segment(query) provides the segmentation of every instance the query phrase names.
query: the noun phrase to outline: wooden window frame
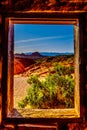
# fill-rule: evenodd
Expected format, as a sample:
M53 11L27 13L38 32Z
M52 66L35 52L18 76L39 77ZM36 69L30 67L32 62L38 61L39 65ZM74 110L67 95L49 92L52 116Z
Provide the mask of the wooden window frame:
M84 74L82 67L83 63L84 65L84 60L82 60L83 56L83 49L82 51L83 45L83 32L82 30L83 26L80 17L72 15L72 17L67 15L66 16L62 14L41 13L33 13L27 14L25 13L21 14L16 13L11 16L7 16L3 18L3 27L2 31L5 38L2 38L2 42L4 43L2 47L3 52L2 55L2 60L3 58L2 65L2 75L1 90L2 94L1 99L2 101L1 110L0 112L2 121L13 123L14 121L14 120L18 123L23 123L34 122L38 122L42 121L46 122L47 120L51 121L68 119L75 120L80 120L84 118L83 98L81 95L84 93L83 87L84 89L84 81L82 80L84 75ZM75 93L75 108L73 109L68 109L56 111L58 112L58 116L57 117L49 118L40 117L38 118L16 118L15 116L11 117L7 116L9 112L13 110L13 86L12 76L13 78L13 61L14 39L14 27L13 25L17 23L21 23L25 24L29 23L36 24L34 23L41 24L73 24L75 27L75 49L76 56L75 57L75 63L77 67L75 71L75 75L78 82L76 82ZM8 63L8 51L9 49L10 58L9 60L11 61L9 65ZM8 68L10 68L9 70L8 72ZM40 15L42 14L42 16Z

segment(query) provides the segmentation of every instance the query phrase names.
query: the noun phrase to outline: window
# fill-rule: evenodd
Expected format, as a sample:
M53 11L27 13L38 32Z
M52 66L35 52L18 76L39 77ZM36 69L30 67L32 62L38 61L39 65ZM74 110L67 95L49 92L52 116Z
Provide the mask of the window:
M80 55L79 50L80 50L79 31L79 20L77 19L68 19L42 18L44 19L36 18L38 19L32 18L8 18L9 28L7 33L8 35L8 53L7 57L8 61L7 74L7 94L6 117L9 118L24 118L22 119L39 118L80 118L81 115L80 110L80 74L79 67L80 69L79 59ZM23 86L23 80L25 85L26 84L31 86L30 87L22 99L20 101L18 98L21 88L18 92L17 87ZM28 28L27 29L28 34L25 31L26 35L22 32L24 28ZM23 37L24 34L26 38L28 36L30 37L24 40ZM16 70L18 66L15 65L20 64L20 68ZM18 32L17 33L17 28L22 30ZM23 90L21 94L21 96L24 90L25 91L22 87ZM60 32L59 34L58 30L59 28ZM56 30L55 34L54 35L54 31ZM22 39L18 39L16 38L21 38ZM19 84L19 80L21 81Z
M14 24L14 76L14 108L18 109L19 108L26 108L30 110L33 109L33 110L38 109L53 109L70 108L74 108L74 85L75 87L74 78L74 29L74 25L70 25L50 24Z

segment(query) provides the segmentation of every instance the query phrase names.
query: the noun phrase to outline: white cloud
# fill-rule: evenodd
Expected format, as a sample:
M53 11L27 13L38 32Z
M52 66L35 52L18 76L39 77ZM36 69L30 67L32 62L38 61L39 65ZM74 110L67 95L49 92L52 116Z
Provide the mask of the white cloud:
M42 37L29 39L21 40L15 41L15 43L20 43L31 42L35 41L46 40L55 39L66 38L67 37L68 38L73 36L71 35L65 35L63 36L54 36Z

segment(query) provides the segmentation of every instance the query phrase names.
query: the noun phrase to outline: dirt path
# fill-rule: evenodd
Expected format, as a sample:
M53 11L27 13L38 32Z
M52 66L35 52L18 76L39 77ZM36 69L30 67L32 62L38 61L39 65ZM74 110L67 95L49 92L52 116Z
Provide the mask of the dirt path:
M27 82L28 77L23 76L21 77L20 75L16 75L15 77L14 75L14 108L18 108L18 102L26 96L28 88L29 88L29 84ZM44 77L40 77L40 80L44 80Z
M14 79L14 108L15 108L19 107L17 106L17 102L24 98L27 93L26 90L28 89L29 85L27 82L27 77L21 77L15 76Z

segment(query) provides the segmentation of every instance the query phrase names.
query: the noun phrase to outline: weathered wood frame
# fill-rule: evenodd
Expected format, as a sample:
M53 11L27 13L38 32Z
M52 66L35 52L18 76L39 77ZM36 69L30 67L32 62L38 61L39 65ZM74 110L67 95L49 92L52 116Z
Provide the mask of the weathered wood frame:
M13 123L15 119L15 124L17 121L17 125L18 123L35 122L44 121L45 123L48 119L48 121L55 121L63 119L75 120L84 118L83 117L84 112L83 103L83 97L81 97L81 92L83 96L84 94L84 80L82 80L84 75L84 73L82 67L84 63L83 52L83 30L82 18L77 15L71 17L71 15L60 14L50 13L40 13L20 14L16 13L18 14L11 14L8 16L7 16L2 19L3 23L2 31L5 38L2 39L3 44L4 43L2 48L3 50L2 56L3 60L2 66L2 84L1 82L2 90L2 99L1 114L2 122L4 121L6 122ZM79 81L76 81L75 94L75 108L73 109L59 110L57 111L59 114L56 118L54 117L50 119L49 117L44 119L43 117L37 118L20 118L10 117L10 118L7 116L9 111L10 112L13 108L13 86L13 80L12 82L13 74L13 56L14 40L13 25L16 23L22 23L26 24L29 23L36 24L34 23L41 24L39 23L46 24L73 24L75 28L75 63L77 67L76 68L75 73L76 79ZM8 64L8 49L10 54L10 64ZM8 67L10 68L8 72ZM8 48L9 46L9 50ZM83 57L83 61L82 59Z
M78 28L76 24L80 24L76 22L78 21L76 20L71 20L73 19L69 20L68 18L68 21L63 19L62 18L62 22L61 19L44 19L46 18L42 19L25 19L21 18L23 19L10 19L9 22L10 23L9 28L9 30L8 45L9 43L8 48L9 46L8 50L10 52L7 54L9 54L8 58L9 57L8 66L9 70L8 73L8 98L9 96L8 101L8 112L12 110L12 106L13 102L11 100L13 99L13 95L12 91L13 93L12 87L13 83L12 82L13 78L12 80L12 73L13 67L12 69L13 64L12 66L13 60L13 53L12 53L14 49L13 46L13 41L14 43L13 39L14 35L12 35L13 33L12 29L13 30L12 26L15 24L21 23L24 24L32 24L30 23L35 24L73 24L75 29L75 44L76 42L75 47L75 86L76 84L75 89L75 111L74 109L70 109L66 110L68 109L63 110L65 109L60 109L58 112L58 110L56 111L52 110L56 113L58 113L58 117L61 118L65 118L63 117L67 118L68 116L72 118L78 116L76 117L80 117L80 110L79 106L80 107L79 103L80 101L79 99L80 97L78 89L79 91L79 58L78 60L79 54L79 47L78 32ZM56 116L57 115L53 116L56 117ZM44 111L46 110L41 110ZM48 112L50 111L49 109ZM10 96L12 97L9 97ZM77 99L79 100L76 100Z

